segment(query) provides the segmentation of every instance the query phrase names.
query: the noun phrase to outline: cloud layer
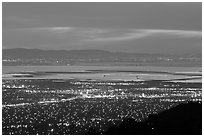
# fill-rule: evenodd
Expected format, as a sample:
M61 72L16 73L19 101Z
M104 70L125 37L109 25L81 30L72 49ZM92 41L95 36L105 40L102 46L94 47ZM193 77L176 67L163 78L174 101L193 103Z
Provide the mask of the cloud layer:
M96 49L102 49L106 46L107 50L118 51L122 51L124 50L134 52L140 52L151 51L148 49L152 49L153 53L155 46L164 47L161 49L167 49L171 48L166 46L170 44L174 50L176 46L185 52L185 48L191 48L187 50L193 49L193 47L200 48L202 47L201 43L202 35L202 31L182 30L176 30L154 29L129 29L122 28L118 29L96 28L67 27L37 27L35 28L11 28L3 29L3 46L9 48L15 48L19 47L26 48L32 48L55 49L85 49L89 48ZM141 43L146 43L146 45L143 45L143 48L141 48ZM165 42L169 44L164 44Z

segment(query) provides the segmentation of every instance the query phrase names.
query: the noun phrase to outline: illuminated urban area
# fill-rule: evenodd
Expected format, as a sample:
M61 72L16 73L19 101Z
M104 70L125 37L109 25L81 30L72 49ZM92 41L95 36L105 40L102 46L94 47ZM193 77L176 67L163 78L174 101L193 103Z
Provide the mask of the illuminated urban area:
M8 80L4 79L2 83L3 92L2 93L2 102L3 106L2 113L2 133L5 134L85 134L91 129L97 129L102 135L110 125L119 125L124 118L133 118L139 122L147 119L150 114L156 114L160 112L176 106L180 103L184 103L190 101L201 101L202 98L201 93L201 83L190 83L155 81L105 81L83 80L43 79L12 79Z

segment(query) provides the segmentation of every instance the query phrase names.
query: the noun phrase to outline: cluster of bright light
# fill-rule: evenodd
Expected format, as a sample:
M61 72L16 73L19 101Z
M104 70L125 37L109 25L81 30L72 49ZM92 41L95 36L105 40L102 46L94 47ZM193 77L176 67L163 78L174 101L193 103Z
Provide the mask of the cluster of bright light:
M201 88L183 88L179 87L179 84L174 84L170 85L166 84L162 87L153 86L151 87L145 87L145 83L141 82L142 87L138 82L132 82L130 87L127 83L129 82L123 82L126 84L118 84L122 82L84 82L64 82L63 87L60 86L56 87L48 87L42 84L42 87L38 85L34 85L31 81L25 81L32 84L27 84L21 81L3 81L3 109L2 123L3 125L3 132L9 132L9 134L29 134L28 129L32 129L34 134L42 134L36 126L35 123L39 125L47 124L47 130L43 131L47 134L52 134L56 133L56 126L60 128L60 134L79 134L87 131L91 128L95 128L102 132L107 128L106 125L109 121L113 124L117 124L127 117L132 117L137 121L141 121L148 117L148 115L157 113L170 108L176 105L180 102L193 101L201 101L202 97ZM45 84L46 82L42 80Z

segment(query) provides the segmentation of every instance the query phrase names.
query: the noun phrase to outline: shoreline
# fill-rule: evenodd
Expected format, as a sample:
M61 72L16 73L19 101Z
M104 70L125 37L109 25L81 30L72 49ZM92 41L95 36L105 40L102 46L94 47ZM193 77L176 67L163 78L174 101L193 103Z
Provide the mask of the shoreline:
M202 72L199 67L198 69L197 67L191 68L171 68L165 67L167 68L153 67L148 68L146 67L131 67L127 66L119 67L109 67L105 66L101 67L86 67L80 66L76 67L70 66L59 67L59 66L50 67L46 66L41 67L35 66L25 66L23 67L9 67L3 68L3 72L2 79L74 79L78 80L107 81L148 81L153 80L168 81L193 82L197 82L202 83Z
M142 82L140 81L147 82L153 81L164 82L169 82L184 83L198 83L202 84L202 77L189 78L181 79L177 79L161 80L155 80L151 79L147 80L137 79L138 80L130 79L132 80L118 79L105 79L107 80L101 79L87 79L71 78L47 78L31 77L21 77L15 78L11 77L9 78L2 78L2 80L49 80L47 79L52 80L64 80L62 81L70 80L85 81L101 81L116 82Z

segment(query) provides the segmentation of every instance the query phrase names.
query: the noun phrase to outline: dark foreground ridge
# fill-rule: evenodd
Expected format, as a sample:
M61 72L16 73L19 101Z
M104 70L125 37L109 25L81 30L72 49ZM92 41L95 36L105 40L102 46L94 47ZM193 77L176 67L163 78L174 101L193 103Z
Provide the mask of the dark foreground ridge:
M110 135L161 135L201 135L202 133L202 106L201 102L190 102L186 104L181 104L175 107L157 114L150 115L149 117L146 121L142 122L137 122L132 118L128 118L124 119L122 123L118 126L114 125L110 126L109 129L103 134ZM88 133L86 134L99 134L96 129L90 129Z

